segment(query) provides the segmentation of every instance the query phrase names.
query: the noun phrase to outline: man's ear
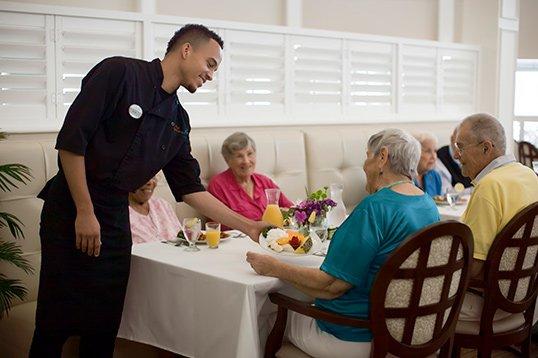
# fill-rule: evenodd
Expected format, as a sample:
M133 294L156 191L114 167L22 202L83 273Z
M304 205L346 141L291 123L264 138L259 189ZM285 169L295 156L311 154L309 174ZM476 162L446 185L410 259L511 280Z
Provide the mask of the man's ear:
M180 54L182 59L186 59L190 54L192 51L192 46L189 42L182 44L180 48Z
M483 153L485 154L489 152L491 153L494 149L494 144L490 142L492 141L486 140L483 144Z

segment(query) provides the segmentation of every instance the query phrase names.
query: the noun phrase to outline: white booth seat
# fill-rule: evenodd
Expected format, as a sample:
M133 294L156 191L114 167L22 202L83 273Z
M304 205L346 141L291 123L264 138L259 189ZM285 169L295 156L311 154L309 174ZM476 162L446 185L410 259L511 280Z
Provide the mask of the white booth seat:
M257 171L272 178L291 201L304 198L306 190L310 192L335 182L344 184L343 200L349 212L365 195L365 176L362 170L362 165L366 155L366 145L369 135L387 126L380 124L374 125L311 126L303 128L291 127L275 127L243 129L255 140L257 148ZM0 191L0 211L14 214L22 221L25 239L17 240L24 254L36 271L32 276L0 261L0 271L9 277L21 279L29 293L23 302L16 302L7 319L0 320L0 356L5 357L26 357L33 331L40 263L40 243L38 233L42 201L36 197L46 181L57 173L57 152L54 148L54 140L31 139L0 141L0 164L20 163L30 167L33 178L31 182L7 192ZM191 134L192 153L200 163L202 183L206 185L211 177L228 168L220 153L223 140L236 130L229 128L194 129ZM176 204L161 171L156 194L174 204L179 218L199 215L184 203ZM116 356L128 355L133 358L128 342L119 342ZM450 133L453 124L438 126L439 133ZM4 227L0 232L2 239L13 240L8 230ZM135 346L137 351L144 352L144 356L151 356L151 352Z

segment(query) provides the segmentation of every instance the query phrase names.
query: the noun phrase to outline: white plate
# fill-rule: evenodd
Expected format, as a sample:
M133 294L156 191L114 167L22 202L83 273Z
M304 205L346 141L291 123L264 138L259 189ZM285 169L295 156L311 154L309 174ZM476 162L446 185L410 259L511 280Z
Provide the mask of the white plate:
M300 254L289 252L283 251L279 253L271 249L268 244L267 240L261 233L259 239L259 245L264 249L276 255L283 256L302 257L312 255L322 250L322 243L319 237L315 232L311 232L310 237L312 240L312 246L310 250L304 254Z

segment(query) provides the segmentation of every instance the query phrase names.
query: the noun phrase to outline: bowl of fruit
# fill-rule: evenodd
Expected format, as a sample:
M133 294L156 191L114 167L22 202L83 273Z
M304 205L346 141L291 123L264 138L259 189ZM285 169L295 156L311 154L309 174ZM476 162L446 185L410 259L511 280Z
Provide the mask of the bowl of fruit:
M260 234L259 243L261 247L272 253L287 256L300 256L311 255L321 250L321 239L312 231L306 235L296 230L272 228L265 231Z

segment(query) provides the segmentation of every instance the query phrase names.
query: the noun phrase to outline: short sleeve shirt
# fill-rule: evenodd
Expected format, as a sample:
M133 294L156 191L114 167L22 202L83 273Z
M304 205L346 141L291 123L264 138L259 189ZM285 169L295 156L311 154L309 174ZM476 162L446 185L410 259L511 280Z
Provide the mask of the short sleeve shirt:
M430 224L439 221L439 213L432 199L429 195L412 196L400 194L389 189L385 188L365 198L353 211L335 233L330 245L328 253L320 269L330 275L352 285L351 289L338 298L332 300L316 299L315 305L340 314L362 318L367 318L369 313L369 300L371 287L378 272L391 253L410 235ZM333 335L341 340L363 342L372 341L371 332L367 329L341 326L318 320L316 321L320 329Z

